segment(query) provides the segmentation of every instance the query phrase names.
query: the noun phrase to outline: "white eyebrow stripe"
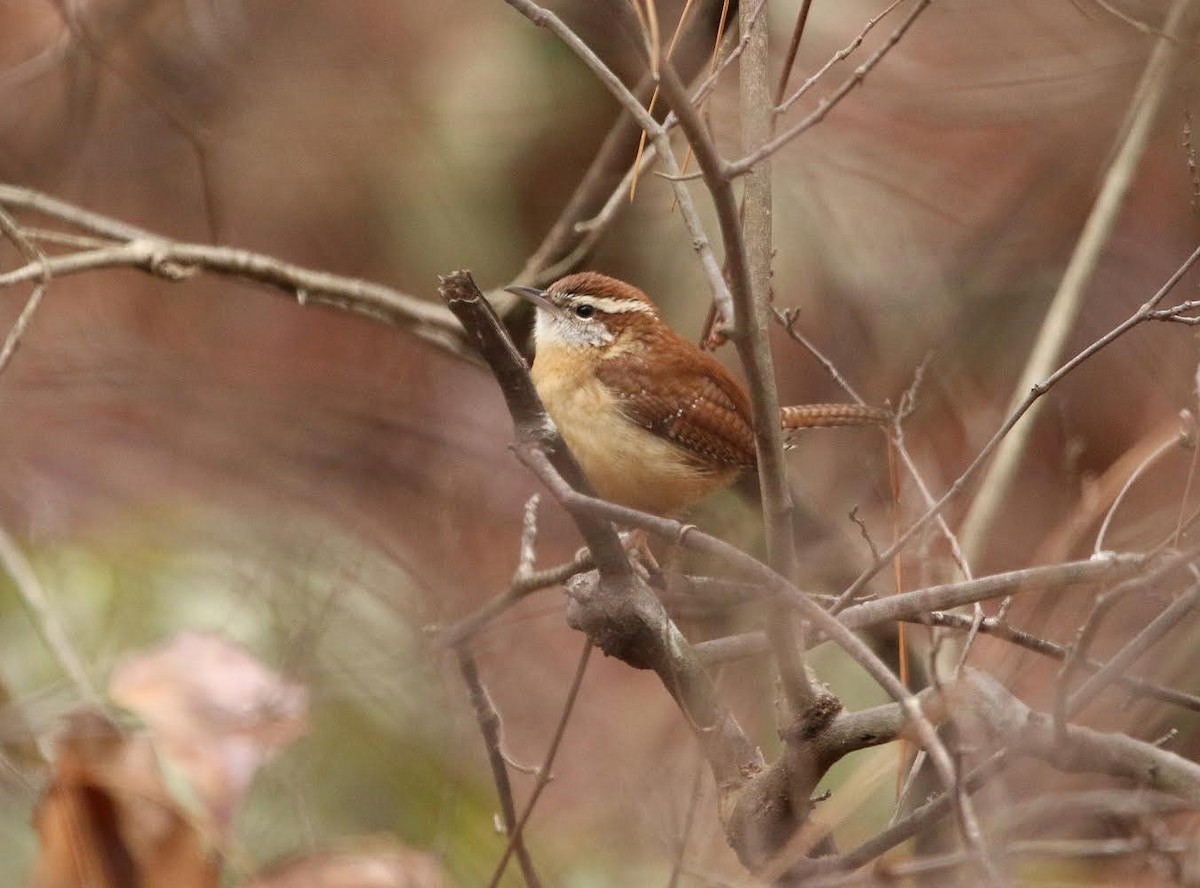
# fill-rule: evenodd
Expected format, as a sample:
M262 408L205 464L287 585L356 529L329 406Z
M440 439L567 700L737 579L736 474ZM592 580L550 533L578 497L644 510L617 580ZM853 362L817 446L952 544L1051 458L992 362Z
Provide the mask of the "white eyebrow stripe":
M584 294L572 294L575 298L593 305L600 311L612 314L636 312L652 314L653 310L651 306L638 300L628 299L616 299L609 297L595 297Z

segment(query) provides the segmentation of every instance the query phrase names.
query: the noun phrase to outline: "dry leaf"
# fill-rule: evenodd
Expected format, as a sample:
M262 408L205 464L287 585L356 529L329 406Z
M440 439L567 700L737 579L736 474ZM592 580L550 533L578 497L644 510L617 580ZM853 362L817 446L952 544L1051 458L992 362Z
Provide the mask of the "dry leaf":
M205 839L181 810L164 783L153 746L148 738L128 736L102 714L86 710L69 717L66 731L58 741L54 776L34 818L39 835L39 853L31 882L34 888L124 888L133 884L147 888L207 888L218 885L219 864Z
M113 700L145 720L160 755L186 782L195 812L218 839L223 840L258 768L306 729L307 690L286 680L261 664L242 648L215 634L189 632L178 635L160 647L124 660L114 671L109 690Z

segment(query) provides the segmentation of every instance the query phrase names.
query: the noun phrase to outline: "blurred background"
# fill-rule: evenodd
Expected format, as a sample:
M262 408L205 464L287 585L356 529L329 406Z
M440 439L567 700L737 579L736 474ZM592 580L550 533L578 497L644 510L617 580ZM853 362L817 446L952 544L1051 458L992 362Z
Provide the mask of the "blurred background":
M213 276L170 284L126 270L56 280L0 385L0 520L27 552L97 684L124 652L181 628L213 629L243 642L312 690L312 731L264 774L239 821L239 841L253 862L342 836L389 832L440 855L461 885L485 881L502 847L482 744L454 663L428 629L460 619L507 586L515 566L523 502L539 488L508 451L513 429L487 372L391 328ZM499 1L7 0L0 12L0 177L177 239L241 247L436 300L437 274L467 266L485 288L510 282L557 218L618 114L614 101L554 38ZM774 156L775 298L871 402L895 401L928 362L907 440L933 491L946 488L995 430L1101 182L1165 13L1165 2L1069 0L947 0L931 5L896 49L823 122ZM528 828L535 855L553 885L665 884L693 795L697 814L686 869L732 879L740 872L719 831L711 784L686 727L655 679L594 656L551 783ZM1179 429L1179 411L1196 407L1197 343L1187 327L1144 326L1101 353L1052 393L976 573L1087 556L1104 511L1134 465ZM1200 228L1186 129L1197 111L1196 44L1183 42L1179 68L1066 350L1073 355L1144 303L1194 248ZM878 544L893 532L887 454L878 432L845 430L800 437L789 459L801 517L802 586L838 593L871 556L849 514L855 507ZM507 612L480 636L476 650L516 760L541 761L583 640L564 625L562 593L548 589ZM698 337L709 305L707 286L665 182L650 174L584 265L637 283L686 337ZM0 679L9 694L0 725L8 741L48 736L77 700L6 580L0 579ZM1108 547L1147 546L1173 530L1191 454L1181 448L1148 470L1117 517ZM815 1L791 82L797 86L887 7L882 0ZM29 821L37 786L12 779L0 799L0 882L21 879L36 846ZM641 74L634 49L601 2L549 3L632 84ZM842 394L814 360L780 330L774 343L783 402L838 400ZM709 503L695 521L751 548L758 544L752 482ZM772 689L752 670L729 669L720 680L761 743L773 745ZM885 825L894 787L890 776L842 815L838 843L851 846ZM783 119L797 121L883 42L909 6L905 3ZM739 157L736 66L730 67L708 108L725 156ZM544 503L538 554L543 566L568 558L581 543L560 511ZM850 707L881 700L863 676L823 651L815 665ZM1179 638L1148 671L1193 691L1195 644ZM771 0L767 13L777 74L800 3ZM980 651L1039 706L1033 665L986 645ZM905 561L910 585L951 575L935 539ZM1064 641L1089 599L1062 595L1046 635ZM1151 740L1180 718L1135 709L1123 715ZM0 292L0 324L7 331L28 291ZM1112 644L1164 600L1132 603ZM848 760L829 779L834 787L868 764ZM662 21L676 22L682 3L660 1ZM681 66L707 63L702 39ZM21 261L7 242L0 251L4 270ZM919 503L906 489L899 508L911 517ZM1189 275L1176 294L1191 299L1198 278ZM713 221L701 184L692 184L703 214ZM1046 604L1021 601L1018 622ZM1194 729L1175 748L1197 752ZM513 776L521 799L533 778Z

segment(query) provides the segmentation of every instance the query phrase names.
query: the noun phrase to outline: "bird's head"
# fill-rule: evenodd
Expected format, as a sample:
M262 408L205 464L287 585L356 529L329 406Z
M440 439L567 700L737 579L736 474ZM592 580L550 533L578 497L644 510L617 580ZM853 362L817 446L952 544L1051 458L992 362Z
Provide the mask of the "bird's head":
M657 309L642 291L627 283L595 272L581 272L563 277L544 290L523 286L511 286L506 289L532 302L537 308L535 337L539 347L608 348L619 342L635 337L648 326L660 324Z

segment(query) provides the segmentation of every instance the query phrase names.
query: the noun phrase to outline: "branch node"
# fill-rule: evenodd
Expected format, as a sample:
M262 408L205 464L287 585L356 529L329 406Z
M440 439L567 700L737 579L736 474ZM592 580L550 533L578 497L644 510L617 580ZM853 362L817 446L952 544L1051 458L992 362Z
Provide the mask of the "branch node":
M660 603L639 581L630 595L626 589L613 589L601 581L596 570L570 578L565 587L568 600L566 619L569 626L584 633L608 656L617 658L638 669L658 669L664 656L661 628L666 619Z
M826 691L818 693L812 705L802 712L798 714L790 726L781 732L781 738L790 743L810 741L824 732L842 710L843 706L839 698Z

